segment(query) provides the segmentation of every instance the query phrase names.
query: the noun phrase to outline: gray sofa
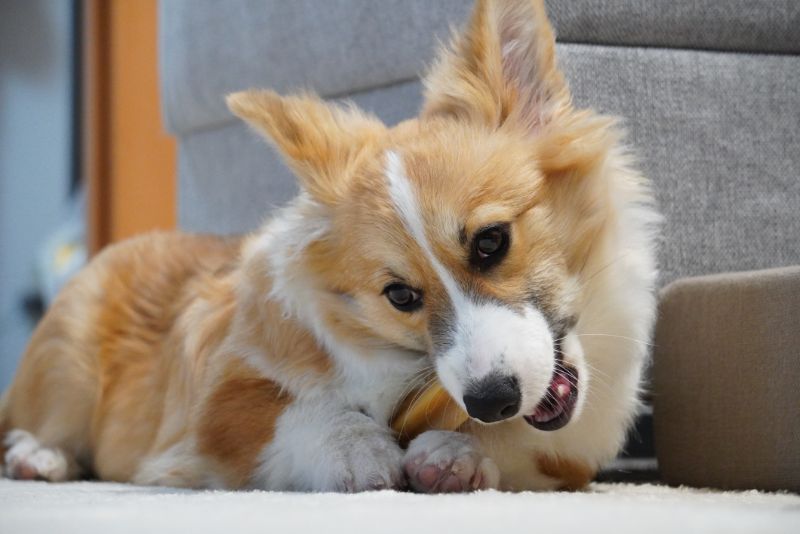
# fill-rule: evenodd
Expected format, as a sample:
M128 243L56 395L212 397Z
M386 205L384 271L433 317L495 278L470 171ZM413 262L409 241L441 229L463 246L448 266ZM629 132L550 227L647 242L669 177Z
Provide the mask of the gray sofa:
M665 481L718 487L800 488L800 269L693 278L704 275L800 265L800 3L793 0L552 0L547 3L559 39L558 54L578 104L623 117L644 171L652 178L666 223L661 256L662 307L655 342L652 394L655 413L655 444ZM472 0L225 0L163 0L160 9L160 50L163 109L167 127L179 140L179 218L182 229L233 234L254 229L274 207L292 197L296 190L289 172L261 141L227 112L222 95L248 87L270 87L282 92L308 87L328 98L349 98L391 124L416 113L421 98L418 76L451 26L464 22Z

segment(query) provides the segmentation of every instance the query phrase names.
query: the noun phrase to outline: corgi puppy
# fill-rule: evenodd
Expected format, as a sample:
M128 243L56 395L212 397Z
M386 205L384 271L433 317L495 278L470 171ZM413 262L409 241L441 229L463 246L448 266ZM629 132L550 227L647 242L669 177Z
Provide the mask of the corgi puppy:
M5 474L11 478L62 481L81 477L169 486L314 491L357 491L408 486L419 492L580 488L618 453L639 405L637 396L655 309L655 232L658 219L647 181L635 170L613 120L573 106L568 86L556 62L554 36L541 0L479 0L468 25L441 54L425 80L425 101L419 117L391 128L357 109L330 104L308 94L284 97L258 89L228 96L229 108L272 142L296 175L302 193L253 234L239 239L157 232L109 247L68 284L36 329L13 383L0 402ZM401 406L414 407L432 384L447 393L445 407L465 414L452 429L421 425L404 448L392 425Z

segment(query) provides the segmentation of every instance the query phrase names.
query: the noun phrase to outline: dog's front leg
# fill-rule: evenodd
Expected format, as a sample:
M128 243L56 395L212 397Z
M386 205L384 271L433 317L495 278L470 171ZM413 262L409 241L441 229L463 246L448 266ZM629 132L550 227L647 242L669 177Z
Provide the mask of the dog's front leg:
M477 440L472 435L450 431L427 431L415 438L409 445L403 461L404 469L411 486L416 491L428 493L453 492L462 492L483 489L495 489L499 487L500 479L500 472L494 461L480 451Z
M402 464L403 452L387 425L380 423L368 415L326 396L320 396L315 398L295 401L277 421L274 438L262 454L262 461L254 480L256 487L279 490L355 492L382 489L398 489L405 485Z

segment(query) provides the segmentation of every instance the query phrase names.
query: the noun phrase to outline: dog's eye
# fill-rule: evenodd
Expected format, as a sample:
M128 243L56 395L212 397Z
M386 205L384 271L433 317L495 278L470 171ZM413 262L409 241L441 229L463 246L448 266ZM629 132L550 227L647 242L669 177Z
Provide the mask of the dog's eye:
M485 270L493 266L501 261L507 252L509 245L509 238L508 223L492 225L481 230L476 234L473 240L470 262L480 270Z
M383 292L392 305L397 309L404 312L411 312L419 309L422 305L422 297L421 292L401 283L394 283L385 287Z
M503 244L504 240L504 235L497 229L493 229L481 234L477 239L476 248L479 255L484 258L497 252Z

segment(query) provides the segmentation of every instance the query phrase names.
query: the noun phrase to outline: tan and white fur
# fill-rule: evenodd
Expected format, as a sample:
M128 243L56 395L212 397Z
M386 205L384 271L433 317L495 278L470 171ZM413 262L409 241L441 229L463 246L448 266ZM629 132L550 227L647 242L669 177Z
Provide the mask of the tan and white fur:
M229 107L276 146L296 175L302 192L255 233L240 239L156 233L107 248L63 290L35 332L12 385L0 402L0 430L4 435L4 470L9 477L60 481L90 475L106 480L191 487L356 491L405 486L427 492L498 488L510 490L580 487L617 454L639 405L637 398L654 312L654 231L657 219L646 180L634 169L613 120L574 107L556 60L553 34L540 0L479 0L469 25L442 53L425 81L426 97L420 116L391 128L354 108L334 106L309 95L282 97L265 90L230 95ZM513 414L489 425L472 418L457 431L429 430L402 449L388 423L408 393L438 379L460 409L476 411L466 400L498 376L514 386ZM562 429L542 431L525 420L540 408L559 370L569 367L576 378L574 411ZM482 251L506 246L491 262Z

